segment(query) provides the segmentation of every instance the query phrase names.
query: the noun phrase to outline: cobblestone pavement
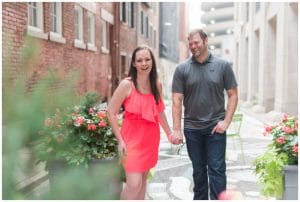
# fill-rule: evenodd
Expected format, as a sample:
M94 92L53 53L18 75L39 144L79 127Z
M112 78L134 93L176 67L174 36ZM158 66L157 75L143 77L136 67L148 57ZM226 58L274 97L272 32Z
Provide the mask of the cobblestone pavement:
M241 108L240 110L244 115L241 130L243 149L242 153L238 139L234 138L228 138L227 141L226 162L227 166L227 188L241 193L241 200L260 200L265 199L260 194L260 188L257 184L257 178L254 173L252 165L253 161L257 156L265 151L267 144L271 142L271 139L262 135L262 133L267 122L263 114L256 114L251 112L246 108ZM158 163L154 170L154 178L148 182L147 193L147 199L158 200L166 200L170 199L181 200L192 200L193 196L192 188L193 188L192 172L191 161L189 160L185 145L182 149L179 155L176 152L178 146L171 146L162 130ZM170 124L172 124L170 104L167 103L166 113Z

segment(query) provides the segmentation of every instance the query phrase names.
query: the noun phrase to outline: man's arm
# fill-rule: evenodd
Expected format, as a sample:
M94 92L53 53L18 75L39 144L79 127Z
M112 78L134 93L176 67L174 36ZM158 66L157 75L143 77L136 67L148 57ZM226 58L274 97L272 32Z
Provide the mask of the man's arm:
M226 113L224 121L228 122L230 124L231 121L234 113L236 109L238 102L238 95L237 88L233 88L228 90L227 91L228 97L228 101L226 109Z
M219 121L212 131L211 133L213 134L215 132L219 133L223 133L226 131L230 124L234 113L236 109L238 102L238 95L237 88L234 88L227 90L228 97L228 101L226 109L226 113L225 117L223 121Z
M182 106L183 94L179 93L172 93L172 98L173 102L172 105L172 109L173 127L173 132L175 137L180 138L182 139L183 135L182 136L181 124L182 110Z

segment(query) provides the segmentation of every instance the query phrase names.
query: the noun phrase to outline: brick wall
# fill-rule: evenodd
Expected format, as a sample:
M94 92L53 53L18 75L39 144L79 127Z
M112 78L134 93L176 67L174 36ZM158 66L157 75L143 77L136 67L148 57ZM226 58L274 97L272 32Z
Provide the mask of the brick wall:
M74 40L75 36L74 31L74 9L75 3L62 2L62 17L63 15L62 36L66 39L66 43L64 44L54 42L47 39L36 39L40 44L39 60L33 70L37 76L37 78L43 74L47 68L56 68L63 77L69 71L79 70L81 73L78 82L77 89L80 94L91 90L99 92L104 97L108 97L108 92L109 82L108 77L111 59L109 54L101 54L101 24L100 7L103 6L99 3L96 3L96 12L95 17L96 23L95 32L95 43L98 50L94 52L86 49L81 49L74 47ZM3 64L9 61L11 67L16 69L15 73L17 76L17 68L22 66L18 58L21 50L20 48L24 42L25 36L27 32L27 3L3 3L2 8L3 36ZM49 34L50 28L50 13L49 15L50 4L46 2L47 3L43 3L44 13L44 32ZM84 7L84 18L83 22L84 32L84 42L87 43L87 9ZM108 10L112 10L112 3L104 3L104 7Z

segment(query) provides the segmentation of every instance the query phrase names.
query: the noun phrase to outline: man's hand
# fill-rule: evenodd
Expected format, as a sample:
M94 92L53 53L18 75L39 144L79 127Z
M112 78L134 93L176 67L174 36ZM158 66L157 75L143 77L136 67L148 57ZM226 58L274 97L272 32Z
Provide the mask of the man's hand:
M215 127L213 129L211 133L211 134L218 133L223 134L227 129L230 123L227 122L223 120L221 121L219 121Z
M169 143L170 142L173 144L177 145L183 143L183 136L181 131L180 130L178 131L174 130L174 132L168 136Z

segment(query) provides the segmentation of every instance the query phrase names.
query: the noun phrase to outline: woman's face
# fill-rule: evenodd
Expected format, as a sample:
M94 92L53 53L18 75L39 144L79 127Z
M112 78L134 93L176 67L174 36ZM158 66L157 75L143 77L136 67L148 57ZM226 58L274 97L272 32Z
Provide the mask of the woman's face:
M137 50L135 60L133 64L134 67L136 67L138 74L150 74L152 67L152 59L149 50L145 49L143 49L138 51Z

